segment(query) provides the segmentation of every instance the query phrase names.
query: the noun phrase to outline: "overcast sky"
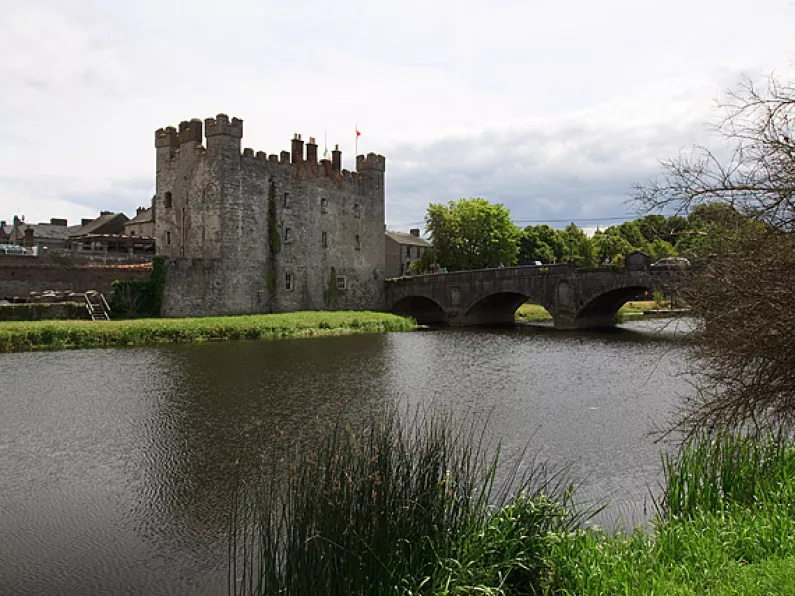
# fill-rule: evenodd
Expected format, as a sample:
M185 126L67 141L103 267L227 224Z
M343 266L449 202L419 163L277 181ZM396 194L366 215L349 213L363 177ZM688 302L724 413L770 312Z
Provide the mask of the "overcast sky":
M393 229L406 229L423 220L427 204L476 195L507 205L516 221L575 220L583 225L635 213L625 202L632 183L654 177L660 160L707 138L715 100L744 75L759 78L770 71L791 79L795 49L795 4L788 0L559 1L555 2L496 0L291 1L247 0L208 1L0 0L0 220L23 214L30 223L61 216L75 222L105 209L134 214L135 206L148 205L154 190L154 129L195 117L203 119L221 112L244 119L243 146L274 153L287 149L294 132L335 143L343 149L343 167L354 169L354 126L360 129L359 152L379 152L387 157L387 222Z

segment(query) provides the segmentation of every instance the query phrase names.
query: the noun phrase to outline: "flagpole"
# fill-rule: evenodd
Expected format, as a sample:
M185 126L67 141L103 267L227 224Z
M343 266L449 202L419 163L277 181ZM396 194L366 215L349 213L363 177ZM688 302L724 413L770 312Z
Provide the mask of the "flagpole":
M358 131L358 124L355 124L355 153L354 158L355 160L357 156L358 158L358 138L359 134Z

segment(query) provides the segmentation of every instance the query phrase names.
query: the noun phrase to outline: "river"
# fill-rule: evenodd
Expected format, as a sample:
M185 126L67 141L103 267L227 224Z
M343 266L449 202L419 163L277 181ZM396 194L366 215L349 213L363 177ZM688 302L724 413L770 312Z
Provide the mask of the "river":
M391 334L271 341L249 341L143 348L0 355L0 537L0 595L224 594L227 586L228 493L237 459L252 451L252 435L272 435L272 449L281 449L286 439L304 435L310 442L317 421L365 415L388 404L435 407L488 418L488 437L501 440L508 461L525 446L540 460L571 465L571 476L581 483L581 499L609 499L611 503L597 521L614 527L631 527L649 519L651 504L647 494L660 482L660 448L647 433L666 422L676 397L691 391L682 375L687 349L669 339L673 331L656 332L660 321L629 322L611 334L560 332L537 325L503 329L436 330Z

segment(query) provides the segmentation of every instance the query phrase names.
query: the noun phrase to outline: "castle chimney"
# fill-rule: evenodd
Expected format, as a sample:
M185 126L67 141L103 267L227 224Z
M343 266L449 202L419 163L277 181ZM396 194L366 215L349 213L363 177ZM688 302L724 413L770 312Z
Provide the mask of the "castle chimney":
M420 230L415 228L416 229L410 229L410 234L415 237L419 237L420 235Z
M303 160L303 148L304 144L301 138L301 134L296 133L292 142L291 160L293 164L300 164Z
M309 141L306 145L306 160L312 168L316 168L317 164L317 145L314 137L310 137Z
M140 215L140 214L146 210L146 208L142 206L140 206L136 208L136 216Z
M93 221L93 219L88 218L85 218L81 219L81 226L83 226L87 225Z
M339 145L335 145L335 147L332 151L332 174L340 174L341 168L342 157L342 153L339 149Z
M51 218L50 221L50 225L63 226L63 227L67 226L67 221L66 219L58 218Z

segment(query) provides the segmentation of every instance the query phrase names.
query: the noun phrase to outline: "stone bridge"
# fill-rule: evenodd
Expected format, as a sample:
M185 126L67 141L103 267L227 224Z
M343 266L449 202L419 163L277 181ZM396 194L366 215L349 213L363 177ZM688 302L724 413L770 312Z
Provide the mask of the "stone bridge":
M391 279L386 281L386 302L388 310L396 314L412 316L421 324L478 325L513 323L516 309L527 300L541 305L553 316L555 326L561 328L600 328L613 326L616 321L616 313L622 305L647 291L660 290L666 291L667 286L679 272L648 269L616 271L607 268L591 269L578 269L572 264L538 266L526 266L479 270Z

